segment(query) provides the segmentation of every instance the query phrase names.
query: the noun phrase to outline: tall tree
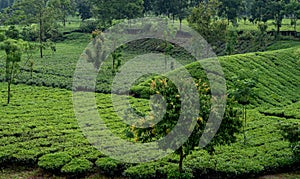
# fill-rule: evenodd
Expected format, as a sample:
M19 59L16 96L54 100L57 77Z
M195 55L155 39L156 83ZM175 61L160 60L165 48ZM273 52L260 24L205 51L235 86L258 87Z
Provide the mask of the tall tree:
M7 86L7 104L11 103L10 102L11 96L11 85L16 76L19 65L18 63L21 61L22 51L21 45L21 41L20 40L10 39L6 39L1 46L1 49L5 50L6 56L6 81L8 85Z
M154 0L144 0L144 6L143 4L144 10L143 12L144 14L149 12L152 11L153 11L153 7L154 3L153 5Z
M237 19L239 10L242 6L242 1L240 0L221 0L219 1L223 4L220 6L219 15L222 16L223 16L227 18L228 20L228 22L232 21L235 25L237 23L236 21Z
M37 23L39 26L39 33L40 53L40 57L43 58L43 55L44 43L46 40L45 33L49 32L54 26L54 25L59 18L60 10L57 5L58 5L58 0L19 0L21 1L17 1L14 5L14 8L23 11L22 15L26 17L24 21L24 22L29 24L32 23Z
M291 24L294 28L294 31L297 31L297 20L299 19L300 15L300 4L299 0L291 0L290 3L287 4L285 8L286 15L291 19Z
M62 20L64 28L66 25L66 21L68 16L71 15L75 15L76 9L76 2L73 0L58 0L56 5L60 10L60 19Z
M167 15L169 17L171 14L172 8L171 3L172 5L172 0L154 0L153 4L153 8L156 15Z
M92 17L92 12L91 8L92 10L91 6L92 6L90 1L88 0L76 0L76 1L78 12L82 20L83 21Z
M173 16L174 19L174 17L178 17L178 18L180 22L180 32L182 29L182 23L183 19L187 17L188 15L188 11L189 5L188 1L184 0L176 0L172 1L173 4L173 8L171 12Z
M244 139L244 143L245 145L247 140L246 136L246 132L245 128L247 125L247 106L250 104L251 100L254 96L254 89L256 86L257 81L256 78L255 72L253 72L252 78L248 78L245 74L247 74L243 69L239 71L239 74L241 75L233 77L233 86L231 91L231 95L238 101L239 105L240 103L243 107L243 117L244 123L243 127Z
M270 4L271 3L267 0L255 0L253 4L251 10L251 14L253 22L254 21L259 21L266 22L270 19L272 19L272 15L271 15L269 10Z
M146 125L151 124L161 116L163 116L162 120L154 125L149 125L152 127L146 128L131 127L136 141L143 142L150 142L154 140L158 140L173 132L178 136L164 142L159 142L160 147L166 150L170 149L170 146L177 146L178 149L175 151L179 156L180 159L178 163L180 172L182 172L182 166L184 158L197 146L199 145L199 141L207 123L210 114L218 116L218 112L214 110L211 104L212 99L210 93L210 88L206 82L199 80L196 84L199 95L199 107L200 105L199 115L195 114L189 107L182 107L181 97L188 95L186 94L179 94L179 90L169 79L155 79L151 83L151 93L162 95L165 100L166 106L166 111L164 115L161 114L162 105L161 98L153 98L152 109L158 109L153 111L148 118L140 119L135 126L140 126L141 123ZM241 122L237 116L237 112L233 107L233 100L228 100L225 114L223 120L218 132L211 142L204 148L210 152L214 151L213 146L225 144L235 141L234 134L240 130ZM178 146L178 143L182 142L180 138L188 133L191 134L186 142L182 146ZM195 98L191 98L182 103L187 104L195 105ZM183 82L181 89L182 90L191 88L190 84ZM182 128L178 131L174 131L176 124ZM195 125L194 128L189 125L194 121ZM208 131L212 129L207 129Z
M271 0L270 3L269 9L268 9L272 17L271 20L272 18L275 22L274 24L277 30L276 31L277 37L279 36L281 25L282 27L282 21L284 17L285 13L285 8L286 4L284 0Z
M106 1L104 0L91 0L92 5L93 9L92 10L94 17L98 18L105 26L109 26L112 25L112 21L114 20L125 19L130 19L138 17L141 17L143 14L143 0L121 0L123 1L117 0Z
M195 9L194 7L191 14L188 18L188 21L191 27L198 31L209 43L211 43L219 41L224 41L228 25L225 21L216 20L220 4L217 0L209 0L206 2L201 2Z

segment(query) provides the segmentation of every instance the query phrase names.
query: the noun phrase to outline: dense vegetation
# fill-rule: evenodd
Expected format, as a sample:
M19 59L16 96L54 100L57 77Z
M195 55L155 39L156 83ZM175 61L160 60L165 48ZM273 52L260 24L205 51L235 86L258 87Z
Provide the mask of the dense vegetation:
M299 171L300 155L299 135L300 131L300 48L299 33L300 2L296 0L210 0L206 1L200 0L114 0L108 1L88 0L1 0L0 5L0 135L0 177L13 178L14 174L7 176L5 171L10 168L14 171L23 170L22 165L32 170L39 170L41 177L57 175L63 177L85 177L96 173L107 177L146 178L232 178L253 177L280 172L292 172ZM209 115L219 115L212 104L216 99L212 94L206 71L191 55L178 45L162 40L150 38L142 39L123 44L105 59L106 52L101 51L104 40L103 35L107 29L121 22L128 23L128 32L139 33L139 29L134 29L131 19L158 16L170 20L168 26L175 36L190 36L183 28L187 24L207 40L216 54L224 72L226 83L227 106L219 130L211 142L204 148L198 148L199 140L208 122ZM176 138L159 144L160 149L168 150L172 148L175 152L160 159L145 163L127 163L111 158L95 148L99 136L107 131L98 129L95 121L88 121L82 126L74 109L74 90L84 98L86 93L80 91L93 91L93 89L73 85L73 78L77 63L83 56L98 72L95 90L96 104L95 109L110 131L121 139L137 144L158 141L171 133L177 125L188 126L185 131L192 133L183 143ZM163 54L169 57L160 57L142 64L147 67L164 61L168 73L143 75L131 87L129 100L132 110L124 104L116 107L114 102L126 99L124 86L119 86L112 91L111 86L116 74L120 71L123 64L141 54ZM186 79L179 87L166 77L180 74L185 70L189 72L195 85ZM166 111L160 122L154 125L152 120L160 117L163 107L161 99L156 97L161 97L166 100ZM132 120L131 111L137 112L142 118L129 124L122 117ZM140 158L146 157L155 158L158 154L152 151L141 151ZM181 98L192 94L194 87L198 96L185 101ZM115 148L125 149L118 140L110 141ZM90 106L82 106L80 113L90 112ZM176 69L172 57L184 66ZM200 111L193 112L194 103L200 104ZM142 73L137 69L133 69L127 76ZM95 137L91 140L86 138L86 130ZM182 112L188 116L180 121ZM196 125L189 129L191 120ZM154 114L152 109L162 109ZM222 75L213 73L217 79ZM185 89L191 93L181 94ZM149 125L146 129L138 126ZM132 156L123 154L125 159ZM191 106L184 106L183 101ZM203 62L211 60L203 58Z
M120 175L124 168L119 166L127 166L126 175L134 177L141 176L139 178L172 175L176 169L177 157L172 155L162 160L152 164L143 164L132 167L112 161L102 162L98 161L104 156L90 145L81 133L72 110L71 92L61 89L19 85L13 87L12 105L5 106L5 84L1 83L2 118L1 133L2 138L1 159L2 164L14 163L35 165L39 161L38 165L47 170L71 174L84 173L90 171L101 171L108 175ZM241 67L250 74L253 65L262 72L259 76L257 87L258 94L252 101L253 108L248 115L249 121L246 128L247 142L244 146L242 134L238 135L238 141L232 145L226 146L220 146L215 149L214 155L210 155L202 150L195 151L184 164L185 171L195 176L204 175L253 175L288 167L296 162L292 156L292 152L287 141L282 140L281 130L279 130L281 123L299 123L299 103L295 103L299 98L299 69L295 66L289 66L298 62L299 51L296 47L292 49L242 55L223 57L220 60L225 72L229 85L231 77L237 74ZM117 116L113 117L114 111L110 99L110 95L97 94L98 108L110 128L117 134L126 138L128 129ZM136 99L132 98L134 106L145 112L149 110L147 100ZM192 64L187 66L194 76L198 77L202 75L197 64ZM146 174L145 167L150 168ZM208 161L216 161L215 165ZM63 163L59 164L56 157ZM253 161L253 155L257 158Z

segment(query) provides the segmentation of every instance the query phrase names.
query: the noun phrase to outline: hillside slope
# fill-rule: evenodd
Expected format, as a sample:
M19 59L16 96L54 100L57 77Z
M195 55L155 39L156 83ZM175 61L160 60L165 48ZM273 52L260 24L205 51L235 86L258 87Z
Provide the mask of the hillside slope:
M265 106L274 106L279 107L289 105L300 100L300 48L290 48L288 49L265 52L261 52L229 56L219 57L219 60L224 72L228 90L230 90L233 83L233 77L238 76L244 76L251 79L255 77L257 81L255 92L256 93L252 104L257 107L264 105ZM199 79L206 78L206 74L202 71L201 63L195 62L185 66L186 68L194 78ZM151 79L132 88L132 93L138 96L145 97L149 96L148 90ZM173 73L177 73L176 69Z

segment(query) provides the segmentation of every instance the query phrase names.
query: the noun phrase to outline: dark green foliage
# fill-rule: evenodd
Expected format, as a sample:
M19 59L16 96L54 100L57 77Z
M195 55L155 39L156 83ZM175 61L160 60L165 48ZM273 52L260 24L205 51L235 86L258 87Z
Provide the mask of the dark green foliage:
M20 33L22 39L26 41L36 41L38 38L38 32L37 27L33 25L34 26L25 26L23 27L21 32Z
M7 83L7 104L11 103L10 102L11 94L11 84L13 83L17 76L19 68L19 62L21 61L22 55L22 48L23 42L21 41L16 40L12 39L8 39L3 42L3 44L4 45L0 44L0 49L5 51L6 55L5 70L5 80Z
M116 160L106 157L104 158L99 158L95 163L95 164L100 171L101 172L107 175L112 176L116 175L120 175L123 170L124 172L125 167L126 166L122 163Z
M143 86L137 85L135 86L134 86L130 89L131 93L135 95L135 97L141 98L145 98L145 99L149 98L151 94L148 88Z
M139 165L131 167L126 170L125 171L125 176L132 178L141 179L145 179L164 178L171 178L169 179L176 178L181 178L183 179L192 178L193 176L190 171L189 171L185 169L180 173L179 173L177 164L171 163L160 161L162 162L155 162L139 164Z
M206 78L196 79L196 84L199 95L199 101L200 111L198 119L188 109L182 110L181 102L181 96L186 94L179 94L177 87L169 80L162 77L151 81L150 88L150 94L161 94L166 100L166 113L161 121L154 126L144 129L134 128L133 131L135 133L136 141L147 142L157 139L160 139L170 133L178 122L180 116L183 114L188 116L180 125L185 126L187 129L189 126L188 122L195 120L196 124L194 129L189 129L191 134L187 141L176 152L180 155L179 170L180 172L182 169L182 159L189 154L195 147L199 145L199 140L207 123L210 113L214 113L213 115L220 115L212 109L211 110L212 101L209 87ZM235 137L234 134L238 132L241 126L241 122L238 118L238 113L233 107L234 101L230 98L227 102L226 111L221 125L215 137L205 148L211 152L214 152L214 145L227 144L235 141ZM177 138L166 143L161 142L160 144L162 149L169 149L165 146L176 146L179 141ZM191 88L189 84L183 83L180 89L181 93L186 88ZM161 107L159 101L154 101L152 108L156 109ZM152 119L155 119L161 114L151 113ZM146 124L150 122L148 118L141 121ZM191 100L190 103L197 106L196 101ZM180 70L176 70L172 73L181 74ZM153 111L157 112L160 110L155 110Z
M63 152L56 152L58 153L48 154L47 154L39 158L38 165L40 167L43 169L55 172L59 172L63 166L64 166L69 163L72 159L67 153ZM76 160L64 169L66 170L64 171L69 171L67 170L68 168L71 172L73 170L69 168L71 167L70 166L74 165L74 162L78 162Z
M13 5L14 1L15 0L1 0L0 3L0 11L5 8L9 7L9 6Z
M226 37L226 48L225 46L226 55L232 55L234 53L235 49L235 45L236 45L238 41L237 42L238 35L236 31L228 31Z
M92 8L90 1L88 0L76 0L77 7L79 15L82 20L83 21L92 17L91 6Z
M300 2L297 0L292 0L286 5L285 9L286 13L286 15L290 16L291 20L291 24L294 28L294 31L297 31L297 20L299 19L300 15Z
M90 1L92 4L93 10L92 8L93 16L97 18L101 21L101 25L105 27L109 27L113 24L113 20L127 19L131 19L140 17L142 16L143 8L143 1L141 0L129 0L117 1L119 0L103 1L94 0Z
M248 136L250 136L247 145L243 145L243 137L241 134L238 138L238 142L228 146L217 146L214 155L210 155L204 150L195 151L187 157L186 166L192 169L194 176L205 177L216 175L222 178L227 177L231 178L236 177L240 178L253 176L262 175L267 172L275 172L283 168L292 166L297 160L291 156L292 152L287 141L283 141L282 138L281 132L277 127L284 119L273 117L267 117L252 110L249 114L249 120L247 128Z
M6 36L2 33L0 33L0 42L3 42L5 40Z
M99 22L97 21L91 20L86 21L82 22L79 29L83 32L86 33L90 33L99 28Z
M8 30L6 31L5 32L6 37L8 38L15 39L15 40L19 39L19 30L17 30L15 26L10 26Z
M295 156L297 160L300 160L300 124L298 120L297 122L291 123L286 123L281 125L280 128L281 129L283 133L282 134L284 138L290 142L290 145Z
M61 172L63 173L70 174L81 174L86 173L90 171L91 171L92 167L93 167L93 163L86 159L82 158L75 158L71 160L72 161L68 163L61 168Z
M208 43L212 43L215 44L218 42L223 42L225 41L225 37L228 25L228 22L223 20L218 20L217 16L218 8L220 7L220 3L218 1L214 0L210 0L207 2L201 2L197 7L192 10L191 14L188 18L189 25L199 33Z
M221 0L219 1L223 4L220 7L219 11L219 15L225 17L235 25L237 25L237 22L238 14L240 10L242 3L242 1L240 0Z

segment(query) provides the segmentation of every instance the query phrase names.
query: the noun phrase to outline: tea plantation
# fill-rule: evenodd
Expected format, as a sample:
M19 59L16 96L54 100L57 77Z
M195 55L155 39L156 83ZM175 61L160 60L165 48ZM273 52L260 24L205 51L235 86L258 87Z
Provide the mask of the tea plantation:
M21 75L12 87L12 97L10 105L6 105L6 83L0 82L0 114L1 118L0 133L0 168L4 169L9 166L28 166L41 169L42 171L63 177L75 177L86 176L93 173L100 173L106 176L117 176L133 178L176 178L178 173L178 155L170 155L160 160L154 162L138 164L127 164L112 159L104 155L90 144L83 134L74 113L71 88L72 84L72 77L78 58L78 51L83 51L90 37L86 36L78 43L72 43L72 40L58 44L59 51L55 54L47 53L45 59L39 60L35 63L33 78L27 66L21 69ZM284 124L293 124L300 125L300 51L298 47L286 49L229 56L219 57L220 62L224 70L228 91L232 89L234 77L243 75L247 77L256 79L255 95L251 101L247 116L248 120L245 129L246 139L242 133L237 135L237 141L230 145L216 147L214 154L209 154L205 150L195 149L184 161L184 173L181 177L189 178L212 177L226 177L230 178L253 177L269 173L294 170L300 163L299 157L294 155L289 142L283 138L280 126ZM97 86L96 90L103 93L96 93L97 109L101 117L114 134L133 142L127 133L130 129L114 111L110 93L110 84L113 77L109 60L98 76ZM141 113L147 114L149 110L149 79L131 88L131 92L136 97L142 97L146 99L130 97L131 106ZM195 79L202 79L205 75L200 64L189 59L181 59L187 64L186 68ZM125 53L123 57L126 60L134 57L134 53ZM0 81L4 81L3 68L0 68ZM0 67L4 66L4 61L0 59ZM121 99L124 96L113 96Z

